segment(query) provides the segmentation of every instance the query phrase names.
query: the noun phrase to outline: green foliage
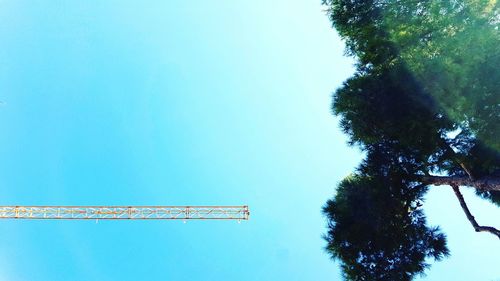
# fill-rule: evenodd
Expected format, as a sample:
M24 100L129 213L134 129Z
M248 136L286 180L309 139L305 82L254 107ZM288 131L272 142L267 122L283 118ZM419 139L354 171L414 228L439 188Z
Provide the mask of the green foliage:
M500 94L500 73L497 68L500 63L500 10L498 1L486 0L442 1L435 0L421 1L409 0L389 1L379 0L363 1L325 0L324 4L329 5L329 15L335 28L346 42L347 53L358 58L358 74L364 74L369 71L368 75L380 74L378 70L403 66L424 93L436 103L435 114L451 119L454 128L466 128L477 138L494 149L500 152Z
M436 228L428 227L420 207L426 187L420 180L422 176L437 173L453 176L500 176L500 73L498 69L500 62L500 4L494 0L439 1L435 0L324 0L331 22L346 43L346 53L357 59L357 72L335 92L332 107L334 114L340 117L341 128L350 138L350 144L361 146L367 156L354 175L341 182L336 195L323 209L328 219L327 250L333 257L340 260L347 280L410 280L427 267L426 258L440 259L448 254L444 235ZM500 206L500 191L477 191L478 195Z
M439 260L449 255L444 234L436 227L429 227L421 208L427 187L419 183L416 176L425 168L412 157L414 153L404 148L394 147L392 142L383 142L366 149L367 157L354 174L346 178L339 184L336 196L325 205L323 211L328 219L328 233L324 236L328 243L327 249L332 258L340 260L345 280L411 280L415 276L423 273L428 266L427 259Z
M500 64L499 4L495 1L464 0L466 1L399 1L388 4L383 8L385 25L390 36L390 41L395 45L399 52L398 60L404 61L425 92L431 95L439 104L445 114L456 123L467 127L482 141L496 150L500 150L500 123L496 122L500 116L500 98L498 91L500 84L500 74L497 69ZM398 9L404 5L404 10Z
M387 68L381 68L360 73L347 80L334 96L333 112L341 117L341 127L351 138L351 143L369 146L384 140L397 140L401 146L411 146L422 150L427 156L437 150L436 145L439 145L441 138L440 130L449 130L453 128L451 123L441 115L436 114L436 105L432 99L423 92L404 65L398 64ZM415 135L426 135L426 139L418 139L411 137Z
M387 178L371 177L355 174L343 180L340 184L334 199L328 201L323 210L330 222L329 229L326 239L328 243L327 249L333 258L340 258L345 280L410 280L417 274L421 274L428 265L425 261L426 257L431 257L438 260L448 255L444 235L436 228L429 228L426 224L424 215L418 206L407 200L406 194L402 191L407 187L398 186L398 182L390 182Z

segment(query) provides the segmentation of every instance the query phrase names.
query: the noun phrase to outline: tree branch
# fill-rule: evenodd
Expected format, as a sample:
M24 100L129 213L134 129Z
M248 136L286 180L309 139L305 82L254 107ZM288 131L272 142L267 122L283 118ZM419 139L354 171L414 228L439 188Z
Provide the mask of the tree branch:
M476 179L472 179L468 177L458 176L422 176L420 179L423 183L435 185L466 186L474 187L481 190L488 191L500 191L500 177L491 176L487 176Z
M462 169L464 170L471 180L473 180L475 179L471 171L463 161L459 158L458 154L454 151L452 147L443 140L445 144L445 147L447 152L452 155L452 159L461 166Z
M471 180L474 180L475 179L471 172L464 163L460 162L459 164L462 168L467 174Z
M490 226L480 226L475 219L468 208L462 194L461 193L458 185L451 185L455 194L458 199L461 206L468 220L469 220L473 227L476 232L488 232L492 234L497 236L500 240L500 230Z

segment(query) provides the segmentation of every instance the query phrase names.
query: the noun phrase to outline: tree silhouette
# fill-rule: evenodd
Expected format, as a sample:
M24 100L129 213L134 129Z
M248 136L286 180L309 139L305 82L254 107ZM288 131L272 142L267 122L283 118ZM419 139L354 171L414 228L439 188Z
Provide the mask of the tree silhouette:
M444 235L437 228L427 226L421 209L423 196L430 186L441 185L451 186L466 216L476 231L490 233L500 238L500 231L493 227L478 225L459 190L459 186L473 187L479 196L500 206L500 75L497 70L500 60L500 10L497 1L466 0L462 1L414 0L323 0L332 23L346 43L346 52L357 59L356 73L335 92L332 108L334 113L340 117L340 126L349 137L350 144L359 146L366 154L364 161L354 173L339 184L336 196L325 205L324 212L328 219L327 250L333 258L340 259L346 280L410 280L427 267L426 258L440 259L448 254Z

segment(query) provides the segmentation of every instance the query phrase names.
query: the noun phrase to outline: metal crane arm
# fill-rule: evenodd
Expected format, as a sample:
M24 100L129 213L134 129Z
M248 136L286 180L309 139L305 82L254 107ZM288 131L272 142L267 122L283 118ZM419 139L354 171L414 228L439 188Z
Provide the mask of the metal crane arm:
M104 219L116 220L135 219L174 220L249 220L249 211L248 206L0 206L0 219L63 219L82 220L95 219L99 220Z

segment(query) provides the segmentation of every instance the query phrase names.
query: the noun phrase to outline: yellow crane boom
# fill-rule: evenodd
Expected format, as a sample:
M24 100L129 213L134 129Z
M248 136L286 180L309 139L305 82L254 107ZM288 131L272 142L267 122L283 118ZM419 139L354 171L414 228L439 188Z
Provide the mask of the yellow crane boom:
M141 220L245 220L249 220L249 211L248 206L0 206L0 219L59 219L82 220L100 220L104 219L109 220L128 220L132 219Z

